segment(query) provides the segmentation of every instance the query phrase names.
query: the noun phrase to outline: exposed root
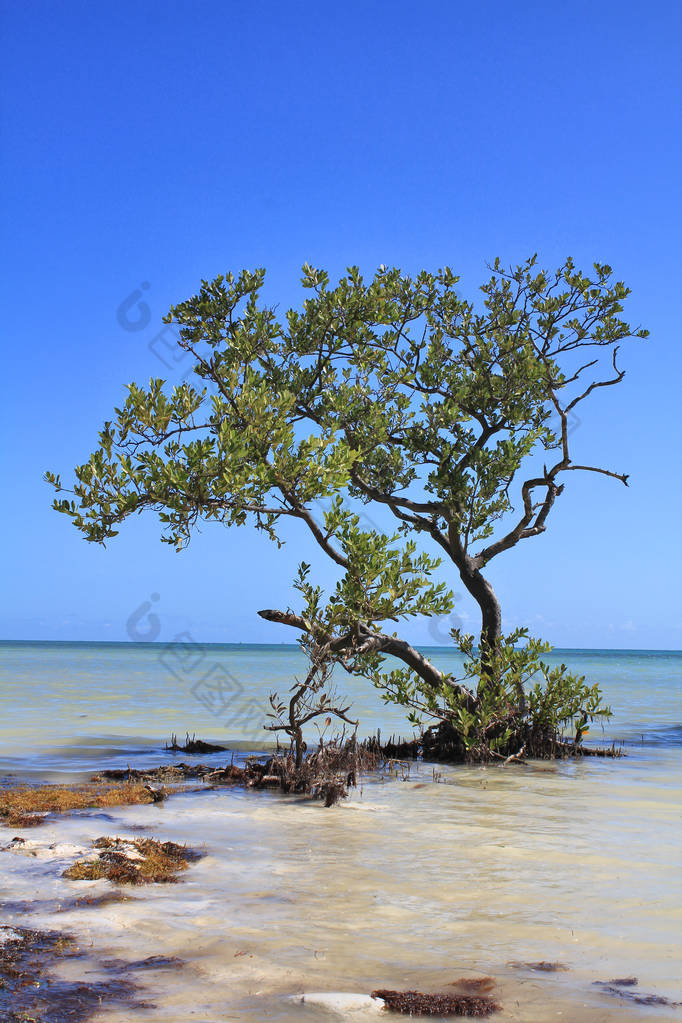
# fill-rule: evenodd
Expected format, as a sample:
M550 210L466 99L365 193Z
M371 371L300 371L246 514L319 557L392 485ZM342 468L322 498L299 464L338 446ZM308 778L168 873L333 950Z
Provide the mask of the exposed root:
M178 873L187 869L188 863L197 858L198 854L173 842L160 842L155 839L130 840L104 837L96 840L93 845L99 852L95 859L81 860L65 870L62 876L70 880L95 880L103 878L117 884L177 883Z
M352 739L345 742L335 740L322 745L306 756L298 768L292 750L267 757L249 757L243 767L231 763L225 766L174 764L149 770L121 769L102 771L93 781L124 780L144 785L154 782L178 782L195 779L209 786L238 785L256 789L278 789L285 793L300 793L323 801L326 806L330 806L347 796L349 788L357 785L358 778L362 772L379 768L385 758L373 742L359 743Z
M427 994L415 991L395 991L380 989L372 992L372 997L383 999L389 1011L411 1016L454 1016L485 1017L500 1009L500 1005L485 996L451 994L447 993Z
M208 743L202 740L197 740L195 733L190 737L190 733L186 731L185 744L179 746L175 732L172 734L170 742L165 745L166 750L176 752L180 752L192 754L207 754L226 751L227 747L220 745Z
M349 788L357 786L357 780L361 773L379 767L382 760L381 755L369 749L367 745L351 739L345 743L336 740L320 746L306 757L298 768L293 752L274 756L266 765L267 776L279 779L279 786L283 792L301 793L323 801L328 808L347 796Z
M508 755L504 760L502 766L506 766L512 763L524 764L525 762L524 758L526 754L526 743L515 753Z
M231 765L224 769L217 769L213 766L198 764L190 765L181 762L177 764L162 765L156 768L144 769L137 769L129 767L122 769L107 769L100 772L92 778L93 783L100 783L110 781L140 782L144 785L154 782L179 783L189 780L206 780L209 775L232 771ZM235 776L242 776L242 769L234 766Z
M456 764L465 763L482 763L525 764L528 759L563 759L586 757L618 758L624 755L622 749L615 746L599 748L559 739L555 736L531 732L516 738L516 745L502 752L493 749L488 742L468 749L462 736L450 721L442 721L425 730L419 737L409 740L393 739L382 745L380 735L368 742L369 748L380 751L385 758L406 759L422 759L427 762Z

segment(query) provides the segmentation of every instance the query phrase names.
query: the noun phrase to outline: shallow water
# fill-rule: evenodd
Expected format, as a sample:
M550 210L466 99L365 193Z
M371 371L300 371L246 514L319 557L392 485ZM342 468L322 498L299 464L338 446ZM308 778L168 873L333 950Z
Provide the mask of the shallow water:
M631 1004L604 992L593 983L634 974L642 991L682 1001L681 767L682 655L565 652L567 664L601 683L618 716L607 728L607 737L626 740L626 759L487 768L440 768L438 781L428 765L413 765L408 780L369 778L346 804L330 809L293 798L234 790L182 794L162 806L117 808L104 814L78 814L20 834L36 847L0 853L0 879L7 903L3 923L71 930L90 951L93 972L101 959L176 955L187 961L185 967L139 975L145 997L158 1008L135 1011L135 1019L186 1021L332 1020L326 1010L287 1002L286 996L305 990L367 992L379 987L440 990L461 976L494 976L501 1021L682 1019L682 1009ZM1 647L6 712L0 731L5 752L0 771L56 778L114 763L159 763L173 756L158 750L160 740L187 727L199 735L245 748L256 743L231 707L232 729L188 692L205 676L172 680L154 647L23 645ZM132 889L130 901L97 908L68 909L70 897L108 889L107 882L69 882L59 876L80 849L101 834L138 835L141 831L205 850L178 885ZM219 667L243 686L242 701L286 685L302 662L287 648L208 648L204 665L215 676ZM350 682L345 684L368 732L381 721L397 730L402 717ZM542 974L510 963L560 960L568 970ZM113 1008L100 1018L116 1023L131 1019L129 1011ZM0 846L13 836L0 826ZM19 912L22 899L31 903L29 913ZM62 967L82 974L83 963Z

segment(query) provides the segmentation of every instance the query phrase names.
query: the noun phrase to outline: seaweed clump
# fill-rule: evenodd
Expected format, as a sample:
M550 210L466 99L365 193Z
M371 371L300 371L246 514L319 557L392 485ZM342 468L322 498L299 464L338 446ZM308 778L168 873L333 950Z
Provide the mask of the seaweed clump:
M43 785L34 787L11 787L0 790L0 821L10 827L20 828L41 825L46 819L47 815L75 810L129 805L148 804L158 801L153 792L144 784L138 781L127 781L123 784L87 784L80 786Z
M411 1016L453 1016L486 1017L502 1008L489 997L482 995L441 993L427 994L411 990L401 992L382 989L372 991L372 998L382 998L389 1011Z
M173 842L163 842L148 838L133 840L104 837L95 840L93 845L99 852L95 859L81 860L65 870L62 876L70 880L92 880L105 879L117 884L139 885L153 883L177 883L179 872L186 870L189 862L198 858L198 854L186 847Z
M492 977L487 976L479 978L461 978L451 983L449 986L456 987L463 991L468 993L487 994L492 990L495 985L495 981Z
M520 962L515 961L508 964L511 967L517 969L526 969L541 972L554 972L567 971L568 967L564 964L560 962L554 961Z

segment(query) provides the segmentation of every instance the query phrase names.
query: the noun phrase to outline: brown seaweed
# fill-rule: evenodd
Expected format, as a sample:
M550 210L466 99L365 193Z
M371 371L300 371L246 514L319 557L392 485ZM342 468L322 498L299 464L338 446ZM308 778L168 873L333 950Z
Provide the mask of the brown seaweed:
M114 890L95 894L95 893L79 896L61 907L68 910L82 908L99 908L103 906L130 901L131 897L120 890Z
M446 993L427 994L411 990L401 992L382 989L372 991L372 997L383 999L389 1011L412 1016L457 1016L484 1017L500 1010L501 1006L486 996L474 995L465 995Z
M492 990L495 985L495 981L492 977L486 976L479 978L461 978L455 981L451 982L448 986L456 987L463 991L470 993L487 994Z
M136 885L154 883L177 883L179 872L186 870L189 863L200 855L184 846L171 842L163 842L149 838L133 840L103 837L96 840L93 845L99 852L95 859L80 860L64 871L62 876L70 880L91 880L106 879L114 883Z
M566 971L570 968L561 962L544 961L530 962L519 962L515 961L508 964L511 967L517 969L524 969L542 972L553 972Z
M186 965L186 961L176 956L153 955L143 959L131 961L116 959L102 960L101 968L111 973L126 973L130 971L139 971L169 969L174 969Z
M10 827L31 827L43 824L49 814L69 812L75 810L145 804L157 801L156 796L146 785L139 782L126 780L125 784L113 784L101 777L97 783L89 783L79 786L52 785L26 786L13 786L0 790L0 821Z
M638 977L630 976L632 977L619 978L615 978L608 981L595 981L594 984L597 985L633 986L638 986Z

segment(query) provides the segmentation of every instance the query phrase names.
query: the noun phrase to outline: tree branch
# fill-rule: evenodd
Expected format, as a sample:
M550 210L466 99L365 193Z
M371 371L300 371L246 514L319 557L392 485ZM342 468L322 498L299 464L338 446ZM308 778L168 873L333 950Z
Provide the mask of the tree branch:
M356 629L335 637L326 634L320 635L314 624L294 612L265 609L258 612L259 616L267 621L288 625L327 643L331 653L340 653L345 649L355 649L357 653L379 652L394 656L406 664L432 689L439 691L446 681L459 691L461 695L470 700L471 695L464 687L455 685L449 676L443 674L416 649L407 642L396 637L367 629L364 625L359 624Z
M608 470L602 468L583 465L572 465L566 466L563 471L580 470L598 473L620 480L626 487L628 485L629 474L621 474Z

